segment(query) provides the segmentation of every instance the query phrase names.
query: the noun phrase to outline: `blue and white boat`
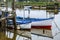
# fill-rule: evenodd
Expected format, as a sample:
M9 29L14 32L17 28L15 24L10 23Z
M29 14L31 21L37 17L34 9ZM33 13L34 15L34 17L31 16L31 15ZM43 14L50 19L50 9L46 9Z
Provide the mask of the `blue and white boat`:
M21 28L36 28L36 29L41 29L41 28L44 28L44 29L51 29L52 26L52 21L53 21L54 17L51 17L51 18L42 18L42 19L38 19L38 18L25 18L25 20L22 21L22 23L25 23L24 25L26 25L25 27L23 27L23 25L21 25ZM22 19L22 17L20 17L19 19ZM30 27L30 26L32 26ZM19 21L18 21L19 22ZM26 21L26 22L25 22ZM21 22L20 22L21 23ZM28 22L28 23L27 23ZM28 24L29 24L29 25ZM28 25L28 26L27 25Z

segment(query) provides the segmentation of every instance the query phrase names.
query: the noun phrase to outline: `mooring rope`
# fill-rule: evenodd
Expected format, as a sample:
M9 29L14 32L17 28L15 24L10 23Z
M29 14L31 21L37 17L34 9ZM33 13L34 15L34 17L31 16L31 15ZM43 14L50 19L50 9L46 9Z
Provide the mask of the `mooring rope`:
M57 25L55 21L54 22L55 26L56 24L56 29L57 27L60 32L60 29L58 25Z
M60 33L60 28L59 27L56 23L55 20L53 21L56 26L56 27L59 31L59 32L54 35L54 37Z

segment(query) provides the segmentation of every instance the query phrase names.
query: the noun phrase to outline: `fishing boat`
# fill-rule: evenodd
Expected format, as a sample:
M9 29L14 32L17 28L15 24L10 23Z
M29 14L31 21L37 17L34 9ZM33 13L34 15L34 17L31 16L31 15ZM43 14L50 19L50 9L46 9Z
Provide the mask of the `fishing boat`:
M52 21L53 21L54 17L50 17L50 18L42 18L41 20L40 18L25 18L25 21L27 21L26 23L27 23L27 25L25 24L24 27L21 25L21 28L24 28L25 27L26 28L28 29L30 27L30 28L36 28L36 29L51 29L52 26ZM22 19L23 17L21 17L17 19ZM24 23L24 21L22 21L22 23ZM29 22L28 22L29 19ZM20 24L21 24L21 21ZM28 22L28 23L27 23ZM25 25L26 25L26 26ZM28 25L28 26L27 26Z
M31 28L42 29L51 29L53 18L54 20L54 17L46 18L34 18L36 17L32 18L30 16L30 10L28 9L32 9L29 7L24 6L27 8L24 8L28 10L28 17L29 18L24 18L30 20L31 22Z

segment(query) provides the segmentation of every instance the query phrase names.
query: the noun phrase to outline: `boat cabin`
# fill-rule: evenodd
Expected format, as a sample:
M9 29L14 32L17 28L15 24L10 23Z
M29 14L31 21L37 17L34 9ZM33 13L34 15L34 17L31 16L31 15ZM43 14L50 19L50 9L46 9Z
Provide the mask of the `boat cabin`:
M28 5L25 5L24 8L24 10L28 10L32 9L32 6Z

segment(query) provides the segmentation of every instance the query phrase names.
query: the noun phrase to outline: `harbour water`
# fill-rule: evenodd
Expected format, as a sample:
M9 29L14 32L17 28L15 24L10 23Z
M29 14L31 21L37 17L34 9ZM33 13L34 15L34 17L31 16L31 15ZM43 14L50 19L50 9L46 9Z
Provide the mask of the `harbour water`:
M60 17L60 12L58 12L58 14L55 15L54 21L52 22L52 30L51 31L52 31L52 33L51 32L53 38L49 38L49 37L38 36L38 35L31 34L31 31L30 32L26 32L26 33L28 33L27 35L29 35L29 33L30 33L30 36L27 37L30 37L31 39L28 38L26 38L26 35L24 35L25 33L24 32L25 32L25 30L24 31L21 31L19 30L19 33L22 33L23 35L18 35L18 34L14 33L17 32L16 30L15 32L10 32L9 30L8 31L6 30L6 31L0 31L0 40L31 40L32 39L32 40L60 40L60 27L59 26L60 26L60 18L59 18ZM30 18L34 18L35 17L35 18L46 18L46 14L47 13L46 10L30 10ZM24 10L23 9L16 9L16 15L19 16L23 17L23 15L25 13L25 17L28 17L28 11L26 11L24 12ZM56 24L58 25L56 26ZM24 35L24 37L23 36ZM56 23L56 24L55 23ZM58 26L58 27L57 26ZM59 28L58 28L59 27ZM13 30L14 31L14 30ZM24 34L23 33L24 33Z
M30 40L31 39L31 35L29 34L31 34L30 31L22 30L18 30L8 29L2 30L1 28L0 33L0 40Z

